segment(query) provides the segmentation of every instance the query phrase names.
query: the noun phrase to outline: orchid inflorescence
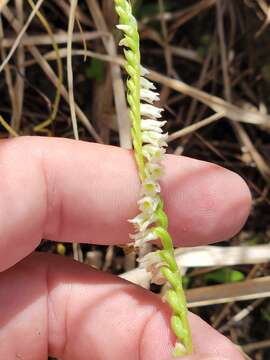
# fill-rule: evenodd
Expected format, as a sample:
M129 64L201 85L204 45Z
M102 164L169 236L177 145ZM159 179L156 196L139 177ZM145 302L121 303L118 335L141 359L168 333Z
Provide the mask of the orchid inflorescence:
M141 182L141 197L138 203L140 214L130 221L134 226L135 234L131 235L135 247L141 247L147 242L160 239L163 249L147 255L140 260L141 264L145 264L146 268L151 269L154 276L153 280L158 278L157 283L162 277L170 286L165 295L165 299L171 307L173 314L171 318L171 327L177 339L174 351L175 356L190 354L192 350L192 340L187 315L187 309L181 275L175 260L173 243L168 231L168 219L163 207L163 202L160 194L161 190L159 182L163 170L161 164L167 144L167 134L163 133L162 128L167 121L160 121L162 109L156 107L152 104L160 98L153 83L146 78L148 71L141 66L140 53L140 43L137 22L132 13L132 8L130 2L126 0L114 0L116 10L120 19L120 24L116 27L123 32L124 36L120 43L124 48L125 57L127 61L125 67L128 75L127 86L127 99L129 106L129 116L132 123L132 137L135 157Z

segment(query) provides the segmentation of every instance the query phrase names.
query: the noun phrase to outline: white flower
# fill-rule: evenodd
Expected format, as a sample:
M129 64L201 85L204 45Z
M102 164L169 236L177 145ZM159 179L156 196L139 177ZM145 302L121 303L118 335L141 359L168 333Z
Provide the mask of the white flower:
M149 74L150 73L146 68L141 65L140 67L141 71L141 74L143 77Z
M133 33L133 29L130 25L126 24L118 24L120 25L116 25L116 28L123 31L124 32L130 35Z
M182 342L181 344L181 342L177 340L176 342L174 351L178 354L181 353L179 354L185 355L187 354L187 350L183 344Z
M158 218L156 214L160 201L159 194L161 190L158 181L162 173L162 169L160 163L165 153L164 147L167 147L167 134L163 134L162 128L166 123L166 121L158 121L157 119L161 118L162 108L155 107L153 103L159 100L159 96L153 83L144 77L149 71L141 66L140 71L140 100L141 128L142 152L144 159L144 167L145 171L142 183L141 192L142 198L138 201L138 205L140 212L134 219L128 221L133 224L136 233L130 237L134 240L134 245L140 247L146 242L157 239L157 236L153 230ZM133 81L136 77L136 70L131 64L136 62L135 53L135 44L132 36L134 30L131 24L122 24L117 27L126 34L120 43L130 49L125 50L125 56L127 60L125 67L130 77L127 84L129 90L127 99L131 109L135 109L137 105L133 95L137 88L137 84ZM134 116L131 110L130 117L133 122L137 121ZM157 270L154 279L159 272Z
M167 146L167 141L166 143L167 137L169 135L165 134L159 133L152 131L144 131L142 134L142 140L144 143L148 143L158 147L163 147Z
M151 179L146 179L148 180L144 180L142 184L142 191L143 195L154 196L158 193L160 193L160 185L155 181Z
M154 84L150 81L143 77L140 77L140 81L141 87L142 89L155 90L156 88Z
M157 180L162 176L163 170L159 163L154 163L148 162L147 164L146 162L145 169L147 178L150 178L156 181Z
M145 101L151 104L153 104L154 101L159 101L159 94L153 91L148 89L144 89L142 88L140 92L140 94L141 100Z
M151 272L152 276L151 277L151 282L156 284L158 285L162 285L166 283L166 279L163 274L162 275L161 268L165 265L166 265L162 260L159 255L159 251L155 251L157 252L152 252L144 256L140 259L138 260L139 262L139 267L144 269L145 267L146 271Z
M133 37L129 35L125 35L121 40L120 39L119 46L124 46L122 47L134 49L136 47L136 43L134 42Z
M162 108L158 108L152 105L148 104L141 104L141 115L146 117L149 118L154 119L161 118L161 113L163 110Z
M138 260L140 269L141 268L145 268L148 272L150 270L153 265L160 264L161 262L161 258L157 251L154 252L151 252L147 254Z
M165 149L158 146L156 146L149 144L145 144L142 148L143 156L149 161L154 162L158 162L162 160L164 156L165 152Z
M165 125L166 123L166 121L161 121L150 119L142 119L141 122L141 129L144 131L154 131L160 133L162 133L162 131L161 127Z
M139 247L143 245L144 243L149 242L155 240L159 239L158 238L157 234L150 228L143 232L139 232L135 234L131 234L130 237L130 238L134 240L134 245L135 247Z
M155 212L160 202L160 199L157 197L148 196L144 196L143 198L138 201L139 208L141 212L146 214L150 215Z
M157 219L156 215L153 212L153 214L149 216L150 215L143 213L141 213L134 218L128 221L134 225L136 231L140 232L144 232L148 227L150 225L156 221Z

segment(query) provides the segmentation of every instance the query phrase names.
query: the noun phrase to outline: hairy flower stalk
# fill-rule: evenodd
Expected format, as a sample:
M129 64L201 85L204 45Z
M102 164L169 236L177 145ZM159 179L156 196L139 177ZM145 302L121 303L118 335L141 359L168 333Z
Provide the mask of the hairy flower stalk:
M116 9L120 19L120 23L117 27L123 32L124 36L120 43L124 48L125 57L127 61L125 67L128 74L127 87L127 99L129 106L129 114L132 125L132 135L134 151L141 183L141 197L138 203L140 214L130 221L134 226L135 234L131 235L135 246L139 247L149 241L160 239L163 249L148 255L140 262L145 264L152 271L155 281L160 282L164 277L170 285L165 297L172 310L171 327L177 339L174 351L175 356L190 354L192 350L192 340L187 315L187 309L181 275L175 260L173 243L168 231L168 220L163 208L163 202L161 198L159 180L162 174L161 161L165 153L167 134L163 133L162 128L167 121L160 121L162 109L156 107L152 104L160 99L152 82L146 79L147 71L141 66L139 37L136 18L132 15L132 10L129 0L114 0Z

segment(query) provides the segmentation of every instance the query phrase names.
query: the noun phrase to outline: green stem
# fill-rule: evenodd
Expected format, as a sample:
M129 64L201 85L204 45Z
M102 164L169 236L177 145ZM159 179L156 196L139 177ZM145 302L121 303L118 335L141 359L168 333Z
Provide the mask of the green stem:
M166 294L166 299L172 310L171 327L178 340L174 352L175 357L192 353L192 341L188 318L187 306L182 285L182 277L175 260L173 244L172 240L168 232L168 222L167 217L163 209L163 201L157 193L152 196L158 206L153 210L156 218L155 225L149 229L155 236L161 240L164 249L159 252L163 265L162 272L171 287ZM136 20L133 15L130 3L126 0L115 0L116 10L119 16L120 22L119 29L124 32L124 38L120 43L126 47L124 51L127 62L125 67L129 77L127 81L127 99L130 110L129 114L132 124L132 136L135 156L141 181L148 180L146 169L150 162L145 159L142 152L143 144L143 135L141 127L141 74L140 51L139 35ZM147 105L152 109L151 105Z

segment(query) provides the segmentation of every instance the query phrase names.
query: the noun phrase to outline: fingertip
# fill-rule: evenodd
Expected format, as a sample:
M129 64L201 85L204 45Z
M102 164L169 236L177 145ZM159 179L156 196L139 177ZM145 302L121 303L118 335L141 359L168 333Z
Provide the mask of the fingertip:
M213 164L183 157L176 161L175 157L169 157L166 178L167 187L164 188L165 202L167 208L170 221L170 229L173 236L180 245L198 245L220 241L227 240L236 234L244 224L247 219L250 210L251 202L251 195L246 183L240 176L229 170Z
M164 359L168 359L168 354L171 354L173 350L173 346L174 338L170 329L169 321L170 315L168 308L164 306L157 310L147 322L145 325L141 340L140 346L140 350L141 358L149 360Z
M233 343L228 339L209 326L209 325L196 315L189 313L189 318L192 331L193 345L193 354L188 356L181 357L182 360L243 360L242 356ZM170 328L170 311L166 305L162 304L148 320L144 328L140 345L140 353L142 359L153 360L159 359L168 360L174 360L175 358L172 354L175 338Z
M174 360L171 356L175 340L170 329L170 319L171 313L167 305L162 303L158 297L142 289L111 275L92 270L87 267L63 257L40 254L36 254L29 257L1 275L0 313L1 323L9 326L2 326L1 340L3 344L8 343L8 339L13 339L7 348L0 348L0 358L13 359L14 348L23 358L33 358L37 359L47 355L48 350L50 355L58 358L88 360L90 355L92 359L124 360L129 359L158 360ZM195 315L190 314L189 318L191 327L194 347L194 354L181 360L224 359L243 360L241 355L232 343Z
M218 359L223 360L244 360L236 345L231 342L228 338L221 334L213 328L198 316L192 313L189 313L189 319L192 331L192 335L194 354L188 357L184 357L183 360L200 360L205 358L205 360L214 360Z
M252 200L251 193L249 188L245 180L241 176L236 173L226 169L224 169L226 173L227 180L229 184L227 188L224 188L224 196L230 196L230 204L228 204L231 209L230 213L231 224L228 224L228 233L223 237L230 238L239 232L246 222L250 212Z

